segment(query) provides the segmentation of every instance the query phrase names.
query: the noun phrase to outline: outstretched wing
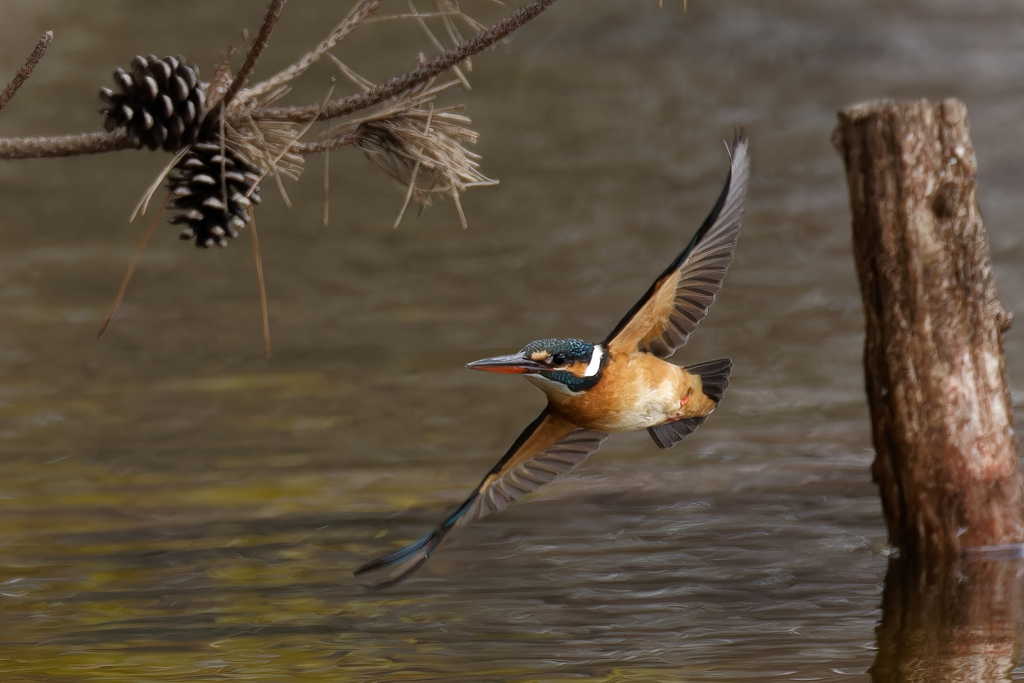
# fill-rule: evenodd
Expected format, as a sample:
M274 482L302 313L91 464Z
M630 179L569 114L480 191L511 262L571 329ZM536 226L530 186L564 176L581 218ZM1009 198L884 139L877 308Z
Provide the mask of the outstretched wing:
M609 435L602 432L577 428L573 425L545 411L539 419L540 423L534 432L534 438L528 438L522 447L515 452L511 451L494 467L469 499L473 501L458 522L464 523L482 518L490 514L502 511L519 499L571 470L586 460Z
M573 424L551 413L547 409L525 429L502 459L497 463L463 504L433 531L409 546L362 566L355 571L355 576L374 575L372 586L383 588L404 580L423 564L438 548L449 532L472 521L503 510L520 498L568 472L596 451L608 434L577 428Z
M670 357L687 339L706 315L720 288L731 260L740 230L749 175L748 139L741 129L733 142L730 174L714 208L686 248L617 325L603 344L612 353L643 350L662 358Z

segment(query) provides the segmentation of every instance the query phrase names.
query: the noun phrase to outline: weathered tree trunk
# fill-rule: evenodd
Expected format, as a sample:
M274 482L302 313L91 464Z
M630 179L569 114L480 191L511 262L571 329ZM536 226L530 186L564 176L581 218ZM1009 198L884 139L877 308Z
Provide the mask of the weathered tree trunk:
M853 242L866 319L865 370L876 454L872 472L880 490L891 544L905 551L934 559L959 557L966 548L1024 542L1021 471L1001 341L1011 319L998 300L976 193L977 164L970 140L967 110L961 101L950 99L939 104L876 102L841 111L833 142L845 161L853 222Z

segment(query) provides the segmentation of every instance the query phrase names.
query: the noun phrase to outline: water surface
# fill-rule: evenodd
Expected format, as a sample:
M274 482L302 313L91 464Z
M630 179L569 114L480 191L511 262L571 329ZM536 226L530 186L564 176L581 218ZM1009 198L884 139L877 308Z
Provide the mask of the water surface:
M968 103L981 170L980 191L1002 300L1011 311L1024 309L1024 243L1017 227L1024 170L1022 7L1010 2L691 2L687 5L563 0L513 39L474 61L472 94L457 93L481 134L482 170L502 183L463 197L471 228L463 232L451 202L440 202L391 231L403 192L351 149L331 156L331 224L322 226L322 159L311 159L302 182L288 185L291 211L268 184L258 216L269 292L274 357L264 360L251 247L242 239L223 251L196 251L164 225L146 251L119 317L101 340L94 334L144 226L125 219L166 158L146 152L0 164L0 579L0 674L8 681L213 680L518 681L865 680L876 656L886 558L884 522L868 469L872 455L860 363L862 328L841 162L828 143L836 109L867 99L958 96ZM464 371L462 364L546 337L602 338L687 240L713 203L728 166L723 144L740 125L751 134L754 166L745 231L721 298L677 362L729 356L736 362L733 386L715 417L679 447L660 452L645 435L616 435L586 465L530 502L473 526L410 581L386 592L367 592L350 575L359 563L421 535L458 503L544 404L538 391L521 380ZM136 53L185 53L206 70L259 23L263 3L2 1L0 5L0 74L12 73L44 29L57 35L40 69L0 118L1 135L64 133L99 128L97 89ZM337 54L359 72L377 81L411 67L430 46L411 23L361 28ZM264 76L311 46L346 9L335 2L290 3L262 66ZM292 96L297 103L322 99L333 72L316 68ZM1005 338L1012 382L1024 377L1023 346L1016 329ZM489 23L504 9L467 0L463 5Z

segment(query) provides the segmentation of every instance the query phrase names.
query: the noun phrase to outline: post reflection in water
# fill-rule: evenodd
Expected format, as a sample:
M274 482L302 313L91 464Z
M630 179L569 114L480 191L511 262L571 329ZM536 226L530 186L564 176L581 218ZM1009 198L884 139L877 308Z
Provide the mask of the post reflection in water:
M1024 643L1024 559L979 557L950 565L932 565L913 559L894 556L889 560L883 594L881 622L877 629L878 652L870 673L876 683L953 681L996 683L1014 681L1013 672Z

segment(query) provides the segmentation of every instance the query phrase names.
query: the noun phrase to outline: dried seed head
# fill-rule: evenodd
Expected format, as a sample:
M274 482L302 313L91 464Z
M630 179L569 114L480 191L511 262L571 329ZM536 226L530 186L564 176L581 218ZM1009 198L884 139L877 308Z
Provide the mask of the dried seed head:
M365 121L358 126L356 143L364 152L373 165L406 186L412 185L412 198L421 205L429 205L434 195L448 195L457 201L460 195L470 187L497 184L479 171L478 156L465 148L464 144L477 142L478 134L464 125L470 120L457 113L458 107L434 110L417 107L403 110L385 118Z

